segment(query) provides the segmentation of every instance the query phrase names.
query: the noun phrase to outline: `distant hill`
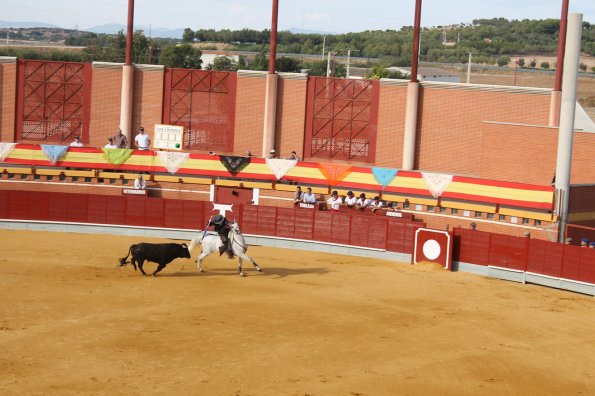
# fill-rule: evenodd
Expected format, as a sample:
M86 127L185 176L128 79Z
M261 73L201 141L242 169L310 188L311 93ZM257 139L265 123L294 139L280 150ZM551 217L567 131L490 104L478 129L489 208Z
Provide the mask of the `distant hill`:
M172 29L148 27L139 25L140 26L134 26L134 30L139 30L139 29L144 31L145 36L149 37L149 35L153 38L168 38L181 39L183 34L184 29L180 28ZM112 23L113 24L107 24L95 26L85 29L87 31L100 34L115 34L122 30L126 31L127 27L125 25Z
M51 28L58 28L58 26L56 25L46 23L42 22L30 22L26 21L24 22L20 22L4 21L0 20L0 28L4 29L7 28L34 28L38 27Z

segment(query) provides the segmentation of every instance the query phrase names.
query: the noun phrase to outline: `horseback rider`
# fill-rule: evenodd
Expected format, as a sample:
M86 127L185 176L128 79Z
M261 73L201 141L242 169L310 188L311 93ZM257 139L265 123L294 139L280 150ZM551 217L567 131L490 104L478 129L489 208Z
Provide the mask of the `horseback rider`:
M229 234L231 226L228 220L221 214L217 214L212 217L208 225L209 226L214 226L214 229L218 234L222 241L222 245L219 249L221 256L226 250L229 258L235 258L229 242Z

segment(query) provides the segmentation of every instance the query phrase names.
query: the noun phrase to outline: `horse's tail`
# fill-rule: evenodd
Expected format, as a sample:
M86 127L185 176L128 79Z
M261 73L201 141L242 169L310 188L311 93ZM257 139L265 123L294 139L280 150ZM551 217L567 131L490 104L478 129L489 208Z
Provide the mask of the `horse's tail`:
M123 266L127 264L127 260L131 253L132 248L136 245L131 245L133 246L130 246L127 256L119 259L119 266Z
M198 235L193 238L188 246L188 251L191 253L194 248L199 244L200 244L202 239L202 235Z

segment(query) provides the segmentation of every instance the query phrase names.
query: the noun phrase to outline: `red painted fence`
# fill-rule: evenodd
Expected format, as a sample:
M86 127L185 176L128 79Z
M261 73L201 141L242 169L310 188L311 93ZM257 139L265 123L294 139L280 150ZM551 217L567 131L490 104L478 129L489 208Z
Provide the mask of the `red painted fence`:
M102 196L98 195L20 191L0 191L0 219L53 221L202 230L213 213L211 202L166 199L140 196ZM272 207L248 205L234 205L234 211L226 214L229 220L238 219L244 233L298 239L382 249L389 251L411 254L416 230L426 224L408 219L341 212L337 213L309 209ZM454 228L453 260L480 265L490 265L595 284L595 250L534 239Z

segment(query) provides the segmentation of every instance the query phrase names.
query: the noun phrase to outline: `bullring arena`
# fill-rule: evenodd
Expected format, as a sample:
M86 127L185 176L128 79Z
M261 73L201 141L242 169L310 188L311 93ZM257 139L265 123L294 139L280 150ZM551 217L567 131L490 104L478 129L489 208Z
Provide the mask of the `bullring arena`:
M348 79L275 72L273 34L269 72L189 70L130 63L131 43L126 49L126 63L67 63L0 57L0 264L0 394L201 394L270 395L485 394L595 394L594 318L595 250L587 246L595 239L595 128L575 126L576 92L562 87L558 69L551 88L420 81L413 71L411 81ZM205 273L196 269L199 246L190 259L177 258L154 278L117 264L133 243L186 243L203 233L216 213L238 223L263 273L245 264L246 277L238 277L237 260L211 255L204 261ZM385 202L384 207L351 207L334 199L355 196ZM569 38L580 44L580 17L569 17ZM145 129L152 143L144 147L134 138ZM577 72L566 66L564 80L576 84ZM305 201L297 188L312 190L313 202ZM418 42L414 41L412 70L417 68ZM565 57L573 63L571 45Z
M411 265L368 258L253 246L248 251L265 270L260 274L248 267L246 279L236 276L235 261L212 256L205 261L206 272L198 274L194 258L174 261L157 277L143 277L130 266L115 270L116 261L138 237L14 230L0 231L3 243L0 339L0 393L7 395L36 394L236 394L341 395L414 394L591 394L595 388L594 320L592 297L539 286L522 285L461 272L449 272L434 264ZM148 242L164 242L163 238L141 238Z

